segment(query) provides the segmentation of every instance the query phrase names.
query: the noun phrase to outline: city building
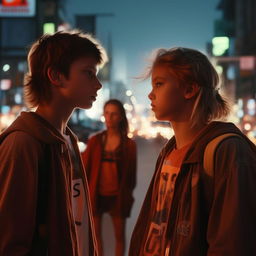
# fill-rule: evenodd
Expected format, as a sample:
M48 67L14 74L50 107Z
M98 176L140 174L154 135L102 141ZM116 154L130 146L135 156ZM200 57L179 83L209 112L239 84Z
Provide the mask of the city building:
M214 28L214 35L211 46L211 53L221 75L224 87L224 93L226 94L233 104L233 114L232 121L236 122L244 133L248 135L256 143L256 56L256 18L255 14L256 8L256 2L253 0L220 0L217 8L221 13L221 18L215 21Z

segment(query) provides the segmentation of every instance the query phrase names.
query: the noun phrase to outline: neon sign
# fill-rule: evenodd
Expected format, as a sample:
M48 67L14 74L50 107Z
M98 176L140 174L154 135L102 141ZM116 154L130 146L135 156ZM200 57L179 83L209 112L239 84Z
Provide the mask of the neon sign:
M31 17L35 15L35 0L0 0L0 17Z

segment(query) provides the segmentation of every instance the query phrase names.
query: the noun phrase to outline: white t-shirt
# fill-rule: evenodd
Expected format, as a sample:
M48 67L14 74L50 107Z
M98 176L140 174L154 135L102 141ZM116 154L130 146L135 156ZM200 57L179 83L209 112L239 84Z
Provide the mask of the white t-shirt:
M73 175L72 186L72 207L78 241L78 245L80 254L80 256L89 256L89 220L87 203L86 199L84 186L83 181L81 177L81 171L77 157L74 150L69 136L65 136L69 146L69 150L72 162L72 171Z

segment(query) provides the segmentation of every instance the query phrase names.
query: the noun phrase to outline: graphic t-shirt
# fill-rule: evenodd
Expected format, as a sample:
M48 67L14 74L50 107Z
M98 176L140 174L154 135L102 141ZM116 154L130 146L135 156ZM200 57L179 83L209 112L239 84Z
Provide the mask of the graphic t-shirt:
M72 162L72 171L73 175L72 186L72 206L76 229L76 233L77 233L80 256L89 256L89 219L88 212L87 203L85 195L85 190L82 178L81 177L81 170L79 164L79 162L74 150L69 136L65 136L69 146L69 150Z
M142 255L147 256L160 256L165 255L166 246L166 242L167 242L165 238L168 221L169 214L171 209L171 205L174 191L176 178L180 170L181 165L184 157L190 145L190 144L185 146L180 149L174 149L165 159L162 166L160 175L155 176L159 179L158 184L156 183L154 194L157 193L157 198L155 204L155 208L151 222L149 226L148 232Z

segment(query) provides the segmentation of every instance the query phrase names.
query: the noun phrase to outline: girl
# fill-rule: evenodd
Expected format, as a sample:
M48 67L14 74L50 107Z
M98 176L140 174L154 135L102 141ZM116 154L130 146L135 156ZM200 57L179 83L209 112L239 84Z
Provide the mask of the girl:
M160 154L156 166L156 170L149 188L140 214L132 236L129 254L130 256L149 255L159 256L170 255L174 256L239 255L256 255L256 245L254 239L254 232L256 221L256 187L253 182L256 178L256 150L254 145L231 123L213 121L214 119L224 117L228 114L228 107L226 102L219 93L218 88L219 79L215 70L205 55L193 49L181 48L166 49L159 50L148 74L152 80L152 90L149 95L153 112L158 120L166 120L170 122L175 134L166 145ZM213 138L226 133L233 133L239 136L229 137L220 144L216 151L214 173L212 178L206 175L203 165L204 148Z
M109 213L113 221L116 243L116 256L123 256L125 249L125 218L129 217L133 201L132 193L136 182L136 146L135 142L127 137L128 129L128 123L125 111L121 102L115 99L111 99L104 104L104 114L106 130L97 134L90 139L86 150L83 155L83 159L88 177L89 186L92 203L93 212L96 229L96 233L100 250L100 255L103 255L101 231L102 216L105 212Z

